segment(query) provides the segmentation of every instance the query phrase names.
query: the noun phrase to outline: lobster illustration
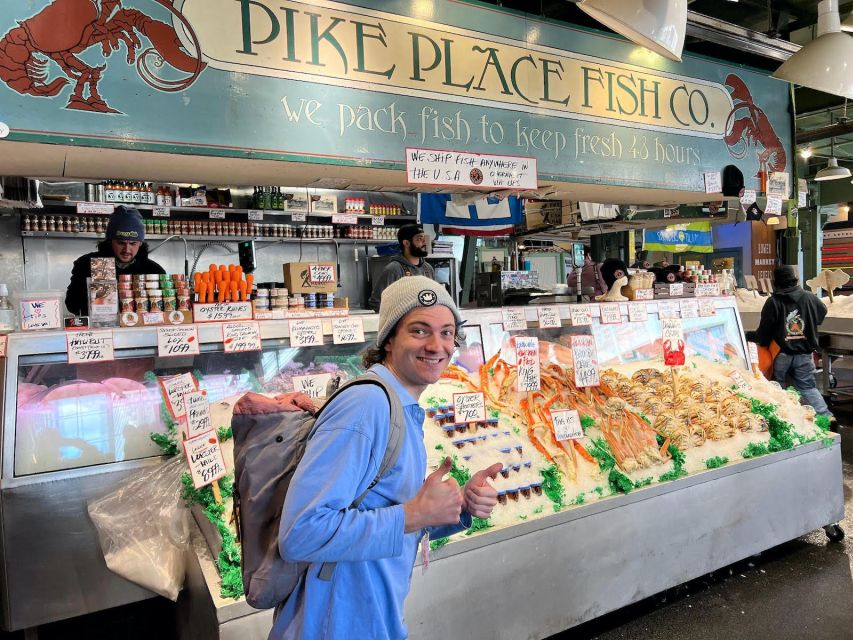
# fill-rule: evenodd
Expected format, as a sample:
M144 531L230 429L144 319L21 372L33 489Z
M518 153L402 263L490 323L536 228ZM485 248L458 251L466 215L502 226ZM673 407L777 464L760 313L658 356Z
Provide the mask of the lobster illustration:
M760 146L762 150L758 153L759 167L759 177L767 176L769 172L785 171L787 157L785 149L764 111L754 103L751 93L744 82L737 75L731 74L726 77L725 85L730 89L734 105L727 119L724 140L732 156L737 159L743 159L753 146Z
M102 113L122 113L109 106L98 90L98 84L107 65L89 66L76 55L100 44L103 57L108 57L124 43L127 49L127 63L136 65L140 78L159 91L172 92L184 90L193 84L206 65L201 59L200 45L189 23L179 11L173 7L170 0L154 0L181 21L195 48L194 56L185 51L174 28L166 23L153 19L139 10L122 8L120 0L100 0L100 10L96 0L55 0L36 14L20 22L0 39L0 79L17 93L43 97L54 97L71 81L76 84L65 108ZM153 70L161 68L165 63L187 75L179 80L169 80L159 77ZM58 77L47 83L47 65L52 59L67 77ZM137 54L142 45L137 33L147 38L152 46Z

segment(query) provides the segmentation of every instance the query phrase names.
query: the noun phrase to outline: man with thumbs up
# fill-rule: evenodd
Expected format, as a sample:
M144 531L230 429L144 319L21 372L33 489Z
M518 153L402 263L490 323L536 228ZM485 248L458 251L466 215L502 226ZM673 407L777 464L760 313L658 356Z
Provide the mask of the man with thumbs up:
M449 457L425 479L427 458L423 442L424 413L417 400L425 388L440 378L461 338L462 319L453 301L442 286L421 275L395 281L383 291L376 344L365 353L365 365L384 379L399 397L406 418L401 452L393 468L371 488L358 508L350 508L355 498L370 487L385 453L390 431L389 401L378 385L357 385L344 390L322 411L288 491L281 520L279 549L285 560L311 564L290 597L277 608L270 639L358 638L399 640L409 635L403 619L403 606L419 542L425 534L438 538L469 528L472 516L488 519L498 495L488 481L502 469L501 461L475 473L463 488L448 474L451 463ZM320 577L323 563L338 563L330 579Z

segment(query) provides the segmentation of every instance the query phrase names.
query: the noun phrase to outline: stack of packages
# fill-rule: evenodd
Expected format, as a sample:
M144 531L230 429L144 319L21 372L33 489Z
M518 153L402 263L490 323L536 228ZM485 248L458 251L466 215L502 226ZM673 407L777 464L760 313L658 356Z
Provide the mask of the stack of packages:
M114 326L117 320L118 306L118 289L116 279L115 259L107 257L95 257L91 259L91 277L88 282L89 298L89 310L90 322L92 326Z
M232 264L227 266L211 264L208 272L194 274L194 281L195 303L201 303L249 301L251 299L253 283L253 275L247 274L244 280L241 266Z

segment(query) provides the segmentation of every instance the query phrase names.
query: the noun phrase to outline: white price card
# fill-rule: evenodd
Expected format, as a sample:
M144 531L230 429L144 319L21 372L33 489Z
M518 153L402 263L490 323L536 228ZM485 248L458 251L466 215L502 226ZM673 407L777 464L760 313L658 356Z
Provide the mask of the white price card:
M453 393L454 415L455 413L454 421L457 423L468 423L481 422L486 420L486 410L484 396L483 392L471 392L469 393Z
M166 406L173 418L182 418L185 414L185 407L183 401L183 396L188 393L198 390L198 384L194 377L191 373L184 373L178 375L165 378L159 378L162 394L166 402Z
M57 299L36 299L28 298L19 301L20 315L20 321L21 329L25 331L29 330L52 329L60 328L62 325L62 312L60 308L60 301Z
M0 337L0 358L5 358L7 353L8 343L8 335L3 333Z
M193 305L193 318L195 322L223 322L241 320L251 320L253 316L252 313L252 303L247 301L230 302L198 303Z
M76 210L78 214L96 214L109 215L113 213L115 208L114 204L105 203L83 202L76 202Z
M562 441L581 438L584 435L579 414L577 410L552 410L551 415L556 441Z
M371 221L373 226L384 226L385 224L385 216L372 216Z
M262 347L261 342L260 326L258 322L233 322L231 323L223 323L222 328L224 352L228 353L254 351L260 351Z
M750 386L742 374L736 370L732 370L729 375L734 382L738 389L742 391L750 391Z
M660 320L680 317L679 316L679 306L677 301L658 301L658 315Z
M622 316L620 306L618 303L604 303L599 305L600 313L600 320L601 324L622 324Z
M306 222L307 218L307 215L303 213L292 213L291 216L291 222Z
M212 429L213 428L208 398L205 390L189 392L183 395L184 411L186 419L186 423L182 422L180 426L182 430L186 428L186 439L190 439L198 436Z
M524 337L518 336L514 338L516 351L516 361L518 372L518 376L517 383L519 392L539 391L541 387L539 349L538 339L534 337Z
M647 322L647 307L645 302L633 302L628 305L628 312L629 322Z
M573 335L571 338L571 349L573 357L574 367L574 375L575 383L578 388L597 386L600 384L600 376L596 349L593 335Z
M326 389L328 384L332 378L332 374L326 373L324 374L318 374L293 377L294 391L303 393L308 396L315 399L321 398L326 396Z
M682 319L695 318L699 318L699 301L695 299L682 299L680 305L680 313Z
M577 305L571 305L570 307L571 326L588 326L592 324L591 311L590 305L584 304Z
M696 297L711 297L720 295L720 287L719 283L696 283L694 292Z
M710 172L704 172L705 193L722 193L721 174L719 171L712 171Z
M699 317L711 317L716 315L716 301L709 299L699 299Z
M682 297L684 294L684 282L679 282L677 283L669 283L669 297Z
M664 342L669 341L672 345L676 345L680 342L683 342L683 332L681 320L676 318L677 319L666 319L661 322L662 340Z
M332 284L336 282L335 265L317 264L310 264L308 270L308 280L311 285L321 285Z
M768 197L767 200L764 213L769 216L770 215L781 215L782 211L782 199L778 197Z
M198 489L211 484L226 475L227 470L217 435L214 430L210 431L188 440L183 441L185 456L189 465L194 487Z
M524 308L502 308L502 319L504 332L505 331L527 330L527 324Z
M248 221L263 221L263 210L259 210L250 209L248 212Z
M170 208L163 206L155 206L152 210L153 217L160 218L170 218Z
M635 300L647 301L654 299L654 290L650 288L648 289L639 289L635 291Z
M113 333L110 329L101 331L76 331L66 334L68 363L71 364L98 361L114 361L114 348Z
M562 326L560 317L559 308L555 306L537 306L537 311L539 326L541 328L559 328Z
M157 329L158 355L162 357L168 357L188 355L200 355L198 334L196 325L192 324L190 325L160 326Z
M209 210L209 219L214 220L224 220L226 216L226 212L223 210L219 210L213 209L215 210Z
M339 318L333 318L331 322L333 338L333 344L357 344L365 342L363 319L356 317L341 317Z
M289 321L289 325L290 343L291 347L311 347L323 345L323 331L321 319L298 319Z
M741 203L745 208L757 201L757 194L755 190L744 190L743 194L740 198Z
M333 214L332 217L332 222L335 224L358 224L358 216L355 214Z
M755 364L759 364L758 345L752 341L747 343L748 346L750 363Z

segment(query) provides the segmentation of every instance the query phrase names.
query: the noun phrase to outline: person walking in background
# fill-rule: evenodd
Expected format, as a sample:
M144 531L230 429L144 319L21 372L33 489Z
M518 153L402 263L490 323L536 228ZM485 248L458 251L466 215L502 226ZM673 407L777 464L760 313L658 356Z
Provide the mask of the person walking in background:
M606 293L608 289L601 271L600 265L592 260L589 247L585 247L584 264L581 270L581 284L582 288L593 288L596 296ZM568 286L575 288L577 281L577 267L568 274L567 281Z

